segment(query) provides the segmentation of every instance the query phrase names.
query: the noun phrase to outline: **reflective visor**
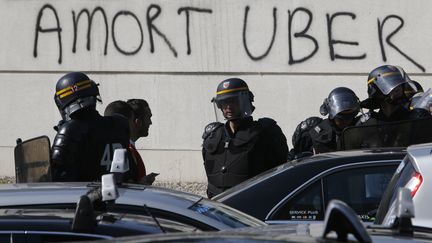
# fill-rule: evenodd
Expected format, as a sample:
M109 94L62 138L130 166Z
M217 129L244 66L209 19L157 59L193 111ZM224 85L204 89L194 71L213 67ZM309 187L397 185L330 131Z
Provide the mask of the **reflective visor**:
M416 94L413 98L412 96L410 108L413 109L424 109L430 111L430 107L432 106L432 91L430 88L425 92Z
M408 76L402 72L403 73L397 71L393 72L390 72L384 73L376 77L369 80L367 84L373 83L377 84L376 85L384 95L388 95L394 88L402 84L409 82L410 80Z
M357 98L350 94L339 94L331 96L328 100L328 107L329 117L330 119L334 119L336 115L337 115L342 112L346 111L347 113L343 115L353 114L354 112L354 115L348 115L354 117L358 112L360 108L359 102Z

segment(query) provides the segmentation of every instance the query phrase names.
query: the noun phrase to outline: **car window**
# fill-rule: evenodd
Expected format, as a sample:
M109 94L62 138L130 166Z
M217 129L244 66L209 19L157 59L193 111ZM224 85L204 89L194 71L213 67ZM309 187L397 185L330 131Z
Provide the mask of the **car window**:
M399 166L393 176L388 186L388 187L383 195L381 203L378 210L377 215L375 222L377 224L381 224L384 218L388 211L390 206L395 199L397 192L397 188L404 187L407 183L413 176L416 172L414 166L413 166L409 156L406 156L405 158Z
M349 205L360 217L363 221L372 221L373 219L370 214L370 213L378 208L381 198L396 168L395 166L375 166L369 167L354 168L337 172L327 176L323 179L325 204L326 206L333 199L338 199L343 201Z
M265 223L253 217L236 210L225 205L224 204L205 199L202 199L190 207L189 209L199 214L201 214L218 221L230 227L235 228L261 226L266 225Z
M277 210L273 216L271 220L324 220L324 215L323 202L321 186L321 180L319 180L314 183L301 192L294 196L294 198L286 203Z
M0 232L0 242L5 243L11 242L12 240L11 235L10 233L6 233Z
M17 234L13 234L12 238L13 237L11 242L18 243L22 242L23 243L31 242L34 243L52 242L81 241L87 241L96 240L109 239L112 237L103 236L97 237L99 236L93 235L94 236L78 234L64 233L64 234L57 232L47 233L43 233L35 232L33 233Z

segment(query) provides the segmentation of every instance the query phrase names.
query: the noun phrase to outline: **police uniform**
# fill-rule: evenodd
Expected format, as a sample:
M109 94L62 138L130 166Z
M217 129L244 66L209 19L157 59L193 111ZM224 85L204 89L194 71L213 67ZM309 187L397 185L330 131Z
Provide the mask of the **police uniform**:
M339 135L340 137L341 133L337 129L333 123L333 122L328 119L325 119L312 129L308 132L312 141L312 146L315 153L322 153L336 151L338 150Z
M419 110L409 110L409 99L413 97L413 93L420 91L422 88L417 82L410 79L409 77L401 67L389 65L385 65L376 68L369 73L367 82L368 88L368 98L362 102L362 107L370 109L370 113L360 120L360 125L373 125L391 122L430 117L426 112ZM385 114L382 110L384 106L393 109ZM381 109L377 112L373 112L377 109ZM397 91L401 89L403 91Z
M269 118L264 118L254 121L251 117L243 119L237 131L233 134L229 127L229 123L212 123L206 126L203 136L204 141L202 152L203 154L204 164L208 179L208 188L207 193L210 198L242 182L247 179L287 161L288 149L286 139L280 128L275 121Z
M351 89L344 87L337 87L331 91L326 99L324 99L323 103L320 107L320 111L321 115L328 115L328 118L323 120L312 129L309 130L309 134L311 138L313 150L315 154L335 151L340 150L341 147L339 138L342 134L342 130L348 125L353 125L357 123L358 117L356 117L360 109L360 101L355 93ZM337 119L341 124L339 128L335 122Z
M64 123L60 128L54 140L52 148L52 169L54 181L99 181L102 175L109 173L114 149L119 148L127 148L129 141L129 128L126 120L118 117L103 117L95 110L89 110L84 112L79 116Z
M51 156L52 162L51 168L53 181L100 181L102 175L109 173L114 151L116 148L127 148L129 141L129 125L126 119L119 117L102 117L95 109L97 100L99 95L99 91L96 83L83 73L77 72L73 72L65 75L57 82L54 99L61 115L69 118L58 124L58 130L52 145L52 152ZM130 171L125 175L125 180L131 180L136 177L136 169L133 163L129 163ZM131 161L130 153L129 155L129 161Z
M310 135L309 131L317 126L323 119L319 117L310 117L298 124L292 137L293 150L292 148L289 155L289 159L295 159L314 154L313 153L313 144Z

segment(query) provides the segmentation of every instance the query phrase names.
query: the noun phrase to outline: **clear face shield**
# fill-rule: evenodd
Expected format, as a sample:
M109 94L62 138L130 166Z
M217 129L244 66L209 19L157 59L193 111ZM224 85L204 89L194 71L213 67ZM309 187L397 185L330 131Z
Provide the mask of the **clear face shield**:
M416 94L413 98L412 96L410 108L413 109L423 109L428 111L428 112L432 114L432 91L430 88L425 92Z
M360 105L358 99L352 95L348 94L338 94L333 96L331 96L328 100L327 98L328 106L328 110L329 118L332 119L337 118L343 120L352 120L358 113L360 109Z
M233 120L240 119L251 116L253 110L252 105L250 100L250 96L248 91L244 92L237 92L233 94L228 94L222 95L219 97L212 98L212 102L213 102L216 119L219 122L224 122L227 120Z
M402 84L408 83L412 83L410 79L403 70L399 70L399 72L392 72L384 73L375 78L373 81L380 90L384 95L389 95L394 89Z

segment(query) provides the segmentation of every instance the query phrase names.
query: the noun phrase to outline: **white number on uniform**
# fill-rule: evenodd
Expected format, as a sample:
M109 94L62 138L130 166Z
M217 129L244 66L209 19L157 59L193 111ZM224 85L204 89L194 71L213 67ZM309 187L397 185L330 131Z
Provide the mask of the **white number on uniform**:
M101 160L100 163L101 166L106 166L106 170L109 171L110 171L110 169L112 161L112 154L115 149L120 149L124 147L120 144L118 143L114 143L112 144L106 144L105 147L103 155Z

